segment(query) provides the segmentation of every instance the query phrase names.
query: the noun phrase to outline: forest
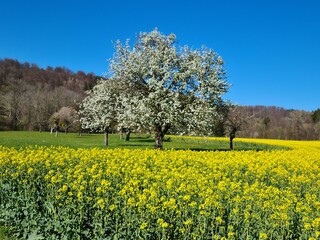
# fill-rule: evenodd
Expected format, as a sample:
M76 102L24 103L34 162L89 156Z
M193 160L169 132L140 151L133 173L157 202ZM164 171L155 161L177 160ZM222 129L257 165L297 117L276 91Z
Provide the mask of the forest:
M62 113L71 112L77 113L79 107L79 103L86 97L86 91L93 88L101 76L97 76L93 73L86 73L80 70L75 73L64 67L53 67L41 68L35 64L26 62L22 63L17 60L9 59L0 59L0 131L6 131L15 130L48 131L57 120L57 116ZM290 109L286 109L275 106L237 106L236 108L238 117L244 120L240 131L237 132L237 137L261 138L284 139L309 140L320 139L320 108L313 111L306 111ZM79 124L76 123L76 113L73 118L64 121L62 128L66 128L71 131L79 131ZM221 136L226 135L225 127L222 121L220 130L214 135Z
M85 97L85 91L93 87L99 77L92 73L85 74L82 70L75 73L64 67L48 67L45 69L40 68L35 64L25 63L21 63L16 60L8 59L4 59L0 61L0 124L0 130L28 130L45 131L49 129L51 124L50 120L53 114L57 112L64 107L69 107L77 110L79 102Z

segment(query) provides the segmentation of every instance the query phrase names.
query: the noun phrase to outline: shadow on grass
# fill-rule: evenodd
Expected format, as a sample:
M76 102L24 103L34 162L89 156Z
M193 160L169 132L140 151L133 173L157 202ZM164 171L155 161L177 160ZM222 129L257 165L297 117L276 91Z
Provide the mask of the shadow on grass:
M219 151L223 152L234 151L248 151L252 150L259 151L263 151L263 149L235 149L232 150L227 148L218 148L214 149L202 148L175 148L175 150L183 150L200 151L216 151L220 152Z
M214 151L221 152L236 151L234 152L243 151L256 151L254 152L266 151L283 150L283 148L273 148L275 149L269 148L270 149L259 148L255 149L251 148L236 148L232 150L228 148L216 148L212 149L204 148L182 148L178 147L180 148L174 148L174 150L183 150L200 151Z
M130 139L130 141L141 142L149 143L154 142L154 139L146 139L143 138L139 139Z
M151 145L142 144L136 143L138 144L131 143L133 144L128 143L128 144L123 143L125 144L118 144L119 146L128 147L136 147L141 146L150 147Z
M156 140L151 136L146 137L140 136L136 136L134 137L130 137L130 141L140 142L144 142L149 143L153 142ZM168 138L164 138L163 141L164 142L171 142L171 138L169 136Z
M215 149L199 148L184 148L178 147L180 148L174 148L174 150L186 150L197 151L201 152L199 151L229 151L229 149Z

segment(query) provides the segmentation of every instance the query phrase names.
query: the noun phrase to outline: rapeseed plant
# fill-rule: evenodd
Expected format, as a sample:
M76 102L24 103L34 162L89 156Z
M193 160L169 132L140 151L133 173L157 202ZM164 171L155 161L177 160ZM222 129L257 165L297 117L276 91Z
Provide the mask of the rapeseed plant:
M290 147L290 150L259 151L194 152L188 150L182 151L128 150L74 149L59 147L30 147L17 150L12 148L0 147L0 223L12 225L21 238L25 238L36 233L40 237L47 239L102 239L113 237L128 239L317 239L320 235L320 142L279 141L273 140L255 140L255 142ZM245 138L240 141L254 141Z

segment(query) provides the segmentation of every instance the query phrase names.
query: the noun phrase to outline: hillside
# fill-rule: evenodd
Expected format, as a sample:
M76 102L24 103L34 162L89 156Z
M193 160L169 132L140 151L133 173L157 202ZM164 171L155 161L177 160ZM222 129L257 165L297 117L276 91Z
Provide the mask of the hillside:
M45 69L40 68L35 64L27 63L21 63L15 60L9 59L0 60L0 130L48 130L48 121L51 115L59 110L61 107L66 106L77 108L78 104L83 98L86 90L90 89L96 82L98 77L91 73L86 74L82 70L75 73L63 67L55 67L57 68L48 67Z
M269 107L265 106L241 106L239 108L242 118L246 119L246 123L242 130L238 133L238 137L257 138L285 139L294 140L311 140L320 139L320 109L312 112L282 108L273 106Z

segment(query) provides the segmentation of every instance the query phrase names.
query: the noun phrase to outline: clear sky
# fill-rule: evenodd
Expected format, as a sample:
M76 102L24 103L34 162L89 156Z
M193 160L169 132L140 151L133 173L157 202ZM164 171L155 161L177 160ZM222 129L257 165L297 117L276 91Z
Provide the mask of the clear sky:
M167 34L175 33L179 43L194 48L199 48L204 45L215 50L224 59L229 83L233 85L224 98L241 105L255 105L278 106L288 109L315 110L320 107L320 0L196 0L192 1L188 0L104 0L56 0L52 1L38 0L0 0L0 59L11 58L24 62L34 63L43 68L50 66L63 66L75 72L81 70L101 75L108 70L108 61L114 54L113 42L118 39L124 42L129 37L134 44L136 33L152 31L156 26L161 33Z

